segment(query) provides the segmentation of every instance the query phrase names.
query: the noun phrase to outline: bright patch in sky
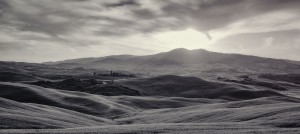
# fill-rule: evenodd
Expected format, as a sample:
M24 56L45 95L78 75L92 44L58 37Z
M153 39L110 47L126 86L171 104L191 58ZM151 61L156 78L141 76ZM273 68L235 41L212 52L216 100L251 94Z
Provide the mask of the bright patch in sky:
M210 39L203 33L197 31L193 29L185 29L187 30L179 31L173 31L161 33L155 35L154 38L159 41L162 45L167 46L172 49L177 48L197 49L201 48L206 49L210 48L209 47L214 41Z

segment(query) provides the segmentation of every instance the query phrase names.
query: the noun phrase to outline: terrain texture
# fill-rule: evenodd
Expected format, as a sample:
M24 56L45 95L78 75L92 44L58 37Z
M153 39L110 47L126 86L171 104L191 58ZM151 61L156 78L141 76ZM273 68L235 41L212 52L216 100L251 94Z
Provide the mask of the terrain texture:
M237 134L244 133L281 133L300 134L300 62L241 55L210 52L202 49L196 50L176 49L169 52L146 56L134 56L128 55L77 59L39 64L14 62L0 62L0 133L6 134L25 133L43 133L47 134L82 133L88 134L101 133L203 133Z

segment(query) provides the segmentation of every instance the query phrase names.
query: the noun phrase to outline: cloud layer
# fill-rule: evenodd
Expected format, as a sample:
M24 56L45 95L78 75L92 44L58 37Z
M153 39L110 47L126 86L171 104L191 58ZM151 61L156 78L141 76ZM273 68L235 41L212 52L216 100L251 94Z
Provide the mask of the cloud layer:
M52 60L60 60L70 58L74 58L128 53L141 55L144 54L150 54L174 48L171 44L161 42L157 35L164 33L183 31L190 29L195 30L207 38L211 38L211 47L207 49L218 51L243 53L270 57L295 59L299 60L300 55L289 56L287 55L275 56L272 53L263 55L253 52L253 48L266 47L273 47L273 45L285 47L287 52L291 49L299 48L299 32L294 32L298 30L300 25L299 12L300 0L294 0L73 0L0 0L0 60L11 60L37 62ZM240 49L235 49L237 46L242 47L243 51ZM183 42L182 47L189 46ZM267 40L265 41L250 41L252 40ZM204 47L199 44L199 48ZM293 31L291 35L289 31ZM269 45L265 44L269 41Z

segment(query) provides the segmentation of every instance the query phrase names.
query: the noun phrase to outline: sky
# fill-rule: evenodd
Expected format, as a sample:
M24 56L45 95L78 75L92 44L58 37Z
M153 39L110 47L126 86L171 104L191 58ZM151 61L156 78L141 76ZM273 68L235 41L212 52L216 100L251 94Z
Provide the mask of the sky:
M199 49L206 49L211 51L229 53L236 53L273 58L296 60L300 60L300 0L0 0L0 60L5 61L39 62L54 61L86 57L100 57L110 55L128 54L135 55L148 55L171 50L176 48Z

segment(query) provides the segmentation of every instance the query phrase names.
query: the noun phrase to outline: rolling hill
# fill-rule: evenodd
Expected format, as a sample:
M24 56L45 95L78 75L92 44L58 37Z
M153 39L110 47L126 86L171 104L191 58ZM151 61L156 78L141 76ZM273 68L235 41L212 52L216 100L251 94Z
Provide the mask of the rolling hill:
M163 75L165 76L160 76L152 78L146 78L126 81L120 82L124 85L133 89L137 90L144 96L160 96L175 97L200 98L218 99L233 100L240 100L251 99L270 96L283 96L276 92L268 90L255 90L248 87L242 87L237 85L231 84L220 83L207 81L199 78L193 77L184 77L172 75Z
M299 75L300 65L295 61L282 60L235 54L228 54L212 52L201 49L194 50L176 49L168 52L145 56L120 55L97 58L86 58L39 64L15 62L0 62L0 133L95 133L215 133L293 133L298 134L300 130L300 116L299 112L300 94ZM138 73L148 73L152 75L143 75L135 77L117 77L106 75L98 76L97 73L110 72L110 70Z
M178 48L180 49L175 49L168 52L165 52L153 55L142 56L122 55L104 57L96 58L85 58L54 62L48 62L44 64L46 64L58 66L63 67L73 68L80 67L98 69L104 69L121 70L141 72L150 72L153 74L179 74L194 73L211 71L215 71L228 72L229 69L233 72L256 72L285 73L300 73L300 65L295 62L284 60L267 58L252 56L236 54L228 54L222 53L212 52L202 49L189 50L182 48Z
M0 82L0 121L0 133L159 133L173 133L177 132L192 133L202 132L213 133L232 133L299 133L299 105L300 101L299 97L293 97L284 93L296 90L286 83L282 85L287 89L286 91L274 90L264 87L260 87L256 85L244 85L237 83L231 83L210 81L194 77L187 77L172 75L165 75L147 78L141 78L121 80L115 83L128 89L138 91L141 95L135 96L118 94L107 96L100 95L94 92L86 93L80 89L72 88L72 92L65 88L55 89L51 87L46 88L29 84L6 82ZM68 83L75 83L83 84L78 81L73 81L67 80ZM56 84L61 82L66 83L63 81L57 81Z

